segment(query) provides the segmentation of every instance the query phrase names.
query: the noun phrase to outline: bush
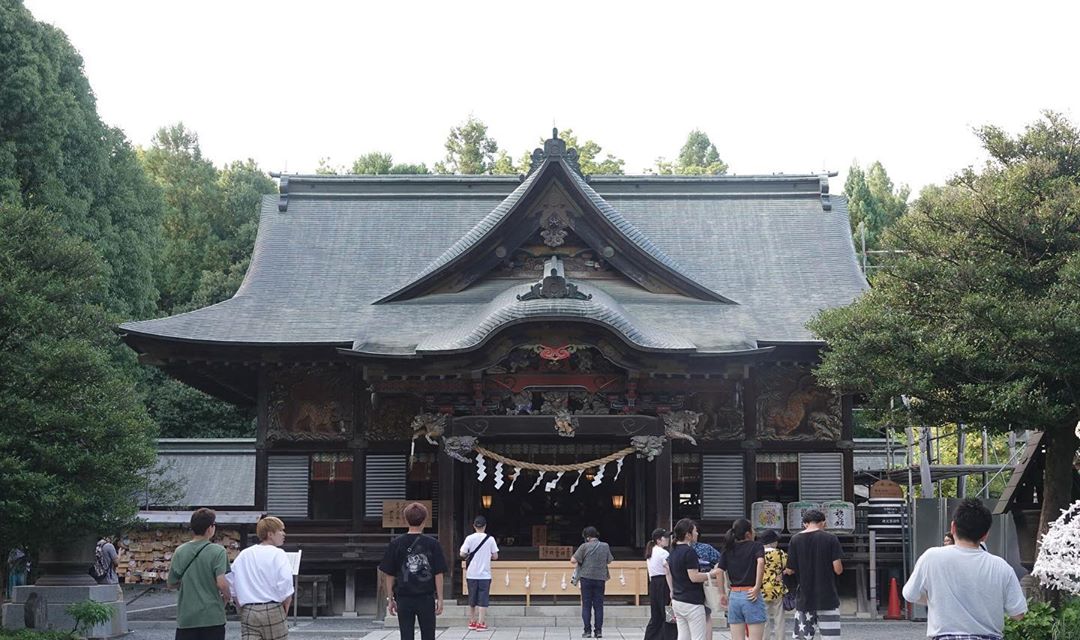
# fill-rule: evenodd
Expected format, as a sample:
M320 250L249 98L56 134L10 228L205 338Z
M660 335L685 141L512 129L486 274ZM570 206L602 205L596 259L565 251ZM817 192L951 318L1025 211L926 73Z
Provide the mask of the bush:
M50 631L43 631L28 629L22 629L15 631L8 631L0 630L0 640L72 640L74 636L70 632Z
M1050 604L1043 602L1029 602L1029 609L1026 615L1020 620L1014 620L1006 618L1004 640L1054 640L1054 633L1057 620L1056 612Z
M76 620L76 624L73 633L77 632L86 633L95 626L109 622L113 617L114 609L106 604L87 600L68 605L65 609L66 613Z
M1058 619L1054 627L1052 638L1054 640L1080 640L1080 599L1073 598L1059 610Z

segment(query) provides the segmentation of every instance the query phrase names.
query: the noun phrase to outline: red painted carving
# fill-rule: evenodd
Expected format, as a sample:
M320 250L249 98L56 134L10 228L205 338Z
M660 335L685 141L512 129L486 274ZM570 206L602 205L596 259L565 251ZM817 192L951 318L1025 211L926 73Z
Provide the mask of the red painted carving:
M540 359L556 362L570 358L572 352L569 345L557 347L552 347L544 345L539 345L537 349Z
M595 393L606 390L611 391L623 381L622 376L612 375L580 374L549 374L537 373L522 375L503 375L497 374L484 377L486 381L497 390L508 390L516 394L527 388L544 388L577 387Z

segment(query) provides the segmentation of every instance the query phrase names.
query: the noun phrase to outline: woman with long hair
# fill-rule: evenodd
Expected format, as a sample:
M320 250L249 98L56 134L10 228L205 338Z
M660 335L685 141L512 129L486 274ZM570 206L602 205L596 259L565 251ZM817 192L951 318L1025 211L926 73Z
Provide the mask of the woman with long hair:
M667 575L665 564L669 555L667 548L670 543L670 535L665 529L659 528L654 530L646 549L647 568L649 579L650 620L645 630L644 640L672 640L670 631L673 626L666 624L665 609L671 599L670 590L667 583Z
M764 600L761 592L764 573L765 551L762 543L755 541L751 522L745 519L737 519L727 533L718 568L724 571L725 581L730 588L730 594L726 598L727 614L732 640L744 640L748 631L750 640L762 640L767 617Z
M719 572L719 568L703 573L699 568L699 558L693 548L693 543L697 541L698 531L696 523L687 517L677 522L674 529L675 546L668 558L669 587L672 593L672 604L678 626L678 640L704 640L706 636L706 611L703 585L711 576L715 577Z

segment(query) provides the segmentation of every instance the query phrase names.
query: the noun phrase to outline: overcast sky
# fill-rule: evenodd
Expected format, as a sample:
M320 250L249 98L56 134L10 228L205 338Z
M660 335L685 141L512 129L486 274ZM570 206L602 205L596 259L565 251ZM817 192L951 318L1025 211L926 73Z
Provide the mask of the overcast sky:
M734 173L840 171L832 190L839 192L849 164L881 160L895 181L920 189L982 159L971 127L992 123L1017 131L1050 108L1078 120L1080 105L1076 43L1080 5L1066 2L666 2L360 2L25 0L33 15L64 30L81 54L104 121L123 129L135 144L147 145L158 127L181 120L199 134L204 153L218 164L251 156L267 171L313 172L322 156L344 165L372 149L392 152L396 161L435 164L450 128L472 114L489 124L489 133L516 159L550 133L552 125L573 130L627 161L627 173L642 173L659 156L674 157L691 128L707 132Z

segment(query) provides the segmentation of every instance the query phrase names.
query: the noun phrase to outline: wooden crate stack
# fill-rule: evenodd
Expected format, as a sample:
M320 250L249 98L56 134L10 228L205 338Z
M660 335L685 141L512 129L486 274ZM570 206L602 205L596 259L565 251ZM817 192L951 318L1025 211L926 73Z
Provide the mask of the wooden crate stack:
M126 584L144 584L165 583L174 551L181 544L190 540L192 536L190 530L185 527L155 527L146 529L128 532L122 538L118 547L119 563L117 571L122 582ZM230 563L234 560L239 552L241 536L239 530L219 527L214 542L223 545L226 549Z

